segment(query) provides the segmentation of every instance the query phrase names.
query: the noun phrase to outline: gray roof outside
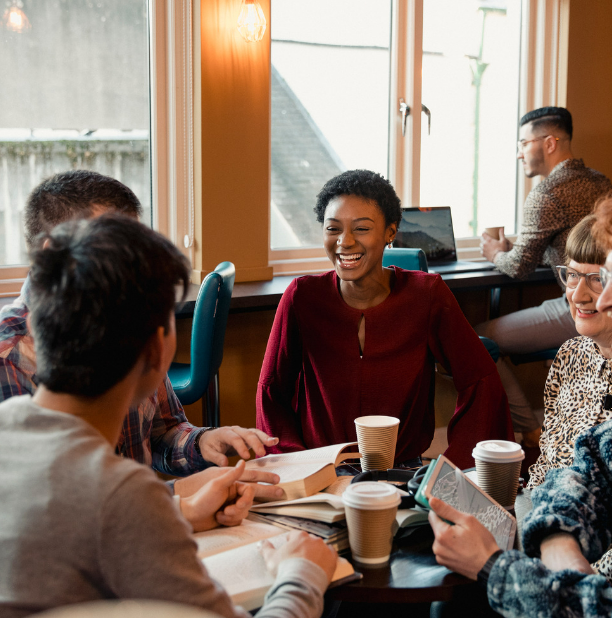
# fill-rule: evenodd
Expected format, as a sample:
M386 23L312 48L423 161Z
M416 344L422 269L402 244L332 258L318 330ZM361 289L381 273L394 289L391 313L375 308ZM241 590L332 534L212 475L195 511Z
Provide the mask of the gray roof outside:
M272 165L271 178L272 200L296 235L304 246L321 246L321 232L313 211L317 194L325 182L345 169L338 157L293 91L273 66L271 77L272 107Z

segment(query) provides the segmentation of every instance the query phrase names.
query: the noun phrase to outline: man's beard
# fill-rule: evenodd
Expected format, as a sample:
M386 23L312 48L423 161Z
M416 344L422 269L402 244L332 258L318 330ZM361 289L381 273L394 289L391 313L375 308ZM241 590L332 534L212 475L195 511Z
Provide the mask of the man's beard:
M527 178L532 178L538 175L541 175L544 164L544 159L542 151L537 152L539 153L533 155L529 163L528 169L525 169L525 174Z

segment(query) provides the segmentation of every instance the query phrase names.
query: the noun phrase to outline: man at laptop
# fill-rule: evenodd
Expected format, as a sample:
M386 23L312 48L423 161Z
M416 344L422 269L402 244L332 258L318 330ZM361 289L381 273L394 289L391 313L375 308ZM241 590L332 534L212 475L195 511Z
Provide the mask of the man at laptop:
M601 173L586 167L581 159L574 158L571 148L573 127L571 114L567 109L559 107L546 107L531 111L521 118L517 157L522 163L525 175L529 178L541 175L542 181L530 191L525 203L522 228L514 245L501 232L499 241L483 233L481 244L481 253L502 272L513 278L522 278L533 272L539 264L550 265L561 286L555 267L564 263L564 248L570 229L591 212L597 199L612 189L610 181ZM564 295L556 299L546 301L537 307L526 309L476 326L477 333L497 341L502 354L527 353L557 347L578 334ZM536 457L540 431L540 423L505 360L501 359L498 363L498 370L508 396L515 431L523 433L524 447L532 448L531 458Z

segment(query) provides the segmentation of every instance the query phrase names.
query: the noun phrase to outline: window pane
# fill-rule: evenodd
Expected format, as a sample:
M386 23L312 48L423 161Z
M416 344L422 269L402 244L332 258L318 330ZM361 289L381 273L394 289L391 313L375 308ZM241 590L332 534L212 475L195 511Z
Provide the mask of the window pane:
M422 115L421 167L421 206L451 206L455 233L458 237L479 235L487 226L505 226L507 233L515 232L516 193L516 152L520 55L520 2L512 0L424 0L422 102L431 112L431 135L427 134L427 117Z
M272 171L271 248L318 246L322 245L320 225L315 221L313 209L318 191L328 179L347 169L366 168L387 175L390 22L391 16L390 0L275 0L272 5Z
M138 196L144 208L144 222L151 223L151 196L149 138L149 97L147 0L24 0L22 9L31 27L15 32L3 22L0 26L0 73L3 77L0 92L0 265L27 263L21 218L25 200L31 189L43 179L55 173L72 169L88 168L116 178L131 188Z

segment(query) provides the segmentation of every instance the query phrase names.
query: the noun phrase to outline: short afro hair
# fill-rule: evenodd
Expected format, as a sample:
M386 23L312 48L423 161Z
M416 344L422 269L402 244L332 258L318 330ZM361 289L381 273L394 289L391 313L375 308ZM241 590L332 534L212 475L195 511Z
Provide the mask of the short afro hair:
M401 202L392 185L384 177L377 173L367 170L360 169L347 171L327 181L317 196L317 201L314 209L319 223L323 223L326 208L331 200L342 195L355 195L376 203L383 215L387 226L394 223L399 225L402 217Z
M534 130L541 127L548 131L552 129L557 129L565 133L571 141L573 134L573 126L572 115L566 108L560 107L542 107L527 113L520 119L520 127L528 123L532 123L532 129Z

